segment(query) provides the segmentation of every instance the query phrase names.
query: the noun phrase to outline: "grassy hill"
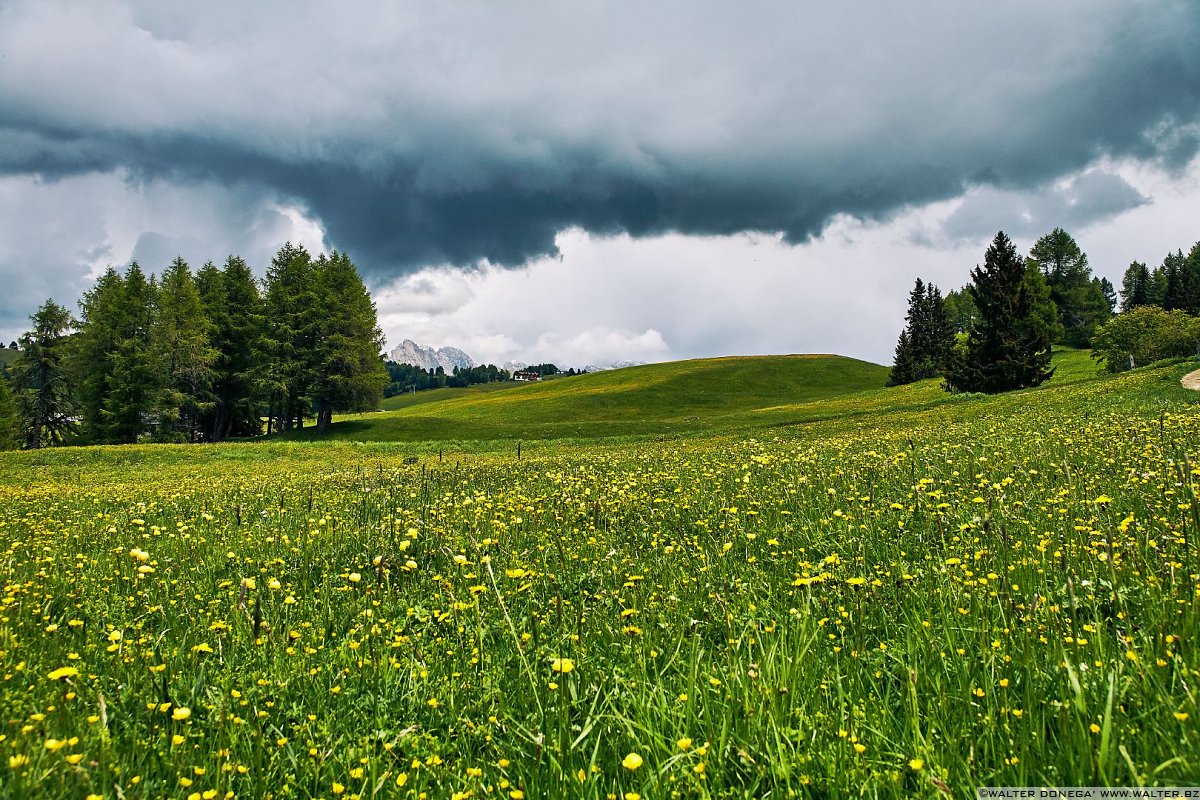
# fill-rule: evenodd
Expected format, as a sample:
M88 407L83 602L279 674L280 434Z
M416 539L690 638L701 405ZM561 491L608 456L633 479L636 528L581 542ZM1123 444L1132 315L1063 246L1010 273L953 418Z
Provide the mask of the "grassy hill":
M392 410L346 418L333 424L332 437L369 441L589 438L690 432L724 427L744 420L747 414L782 404L812 402L858 392L882 389L889 370L876 364L838 356L794 355L703 359L638 366L531 384L495 384L467 389L431 391L389 400ZM309 438L311 432L300 432L291 438Z
M19 350L14 350L0 345L0 368L6 367L16 360L19 354Z
M343 417L332 426L331 438L359 441L454 441L463 442L564 439L583 440L647 436L676 436L771 428L839 418L851 419L883 411L913 411L962 399L945 394L938 379L902 387L885 387L888 368L867 362L828 354L700 359L639 366L532 384L509 383L422 392L386 400L384 412ZM1055 374L1048 387L1098 378L1099 372L1088 351L1059 348L1054 353ZM311 430L289 434L288 438L313 439Z

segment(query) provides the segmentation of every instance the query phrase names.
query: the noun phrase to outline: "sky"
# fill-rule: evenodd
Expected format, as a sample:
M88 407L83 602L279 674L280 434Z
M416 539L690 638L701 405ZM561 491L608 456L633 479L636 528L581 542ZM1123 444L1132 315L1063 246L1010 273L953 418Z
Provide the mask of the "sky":
M997 230L1005 230L1023 250L1056 226L1070 231L1088 254L1094 271L1117 283L1132 259L1151 264L1200 239L1200 8L1191 0L1015 0L983 5L949 0L796 2L392 2L74 2L0 1L0 340L14 339L49 296L71 307L108 264L160 270L179 254L195 267L240 253L260 275L284 241L349 253L372 290L390 347L408 337L424 345L460 347L481 361L554 361L564 366L756 353L831 352L888 364L904 315L907 292L918 275L948 291L964 284Z

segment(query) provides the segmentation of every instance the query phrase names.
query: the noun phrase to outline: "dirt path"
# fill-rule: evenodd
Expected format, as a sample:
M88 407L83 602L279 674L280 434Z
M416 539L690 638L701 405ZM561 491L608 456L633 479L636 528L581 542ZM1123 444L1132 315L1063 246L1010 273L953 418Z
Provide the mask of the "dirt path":
M1184 388L1197 391L1200 391L1200 370L1196 370L1187 374L1181 379L1181 383Z

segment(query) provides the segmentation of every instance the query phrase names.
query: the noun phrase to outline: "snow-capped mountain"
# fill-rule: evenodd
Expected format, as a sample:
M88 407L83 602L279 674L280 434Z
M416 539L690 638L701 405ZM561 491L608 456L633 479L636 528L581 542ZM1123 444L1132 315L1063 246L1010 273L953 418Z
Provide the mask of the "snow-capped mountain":
M478 365L467 353L457 348L451 347L434 348L420 345L406 338L388 354L388 359L399 364L408 364L432 371L440 365L447 374L452 374L456 367L466 369Z
M587 372L596 372L624 368L622 367L639 366L647 363L643 361L621 360L612 362L606 365L589 365L584 368Z

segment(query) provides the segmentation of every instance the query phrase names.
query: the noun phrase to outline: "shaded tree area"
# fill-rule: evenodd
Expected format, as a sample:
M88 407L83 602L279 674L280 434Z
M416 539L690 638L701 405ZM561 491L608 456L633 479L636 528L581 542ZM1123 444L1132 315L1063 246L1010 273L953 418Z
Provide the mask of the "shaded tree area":
M109 267L80 301L78 320L51 300L30 319L34 328L20 339L18 356L0 395L0 443L18 437L22 446L34 448L57 443L208 442L262 434L265 415L268 432L302 427L306 419L314 419L319 433L328 430L333 414L377 408L388 378L380 352L384 344L373 302L349 256L336 251L313 259L303 248L288 244L280 248L261 286L243 260L232 255L220 269L209 262L196 274L178 257L158 277L148 276L135 261L122 273Z

